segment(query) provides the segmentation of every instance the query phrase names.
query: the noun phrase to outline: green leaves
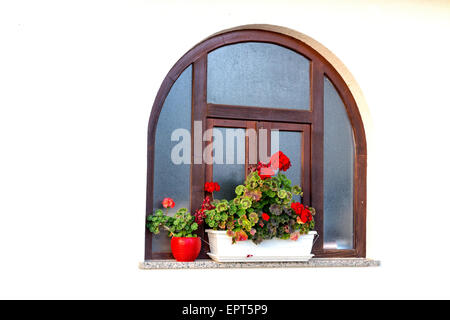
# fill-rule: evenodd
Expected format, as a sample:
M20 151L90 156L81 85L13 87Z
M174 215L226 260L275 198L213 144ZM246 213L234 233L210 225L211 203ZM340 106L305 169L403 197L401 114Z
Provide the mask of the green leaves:
M242 209L246 209L250 208L251 204L252 206L252 202L251 198L245 197L241 199L240 204L242 208Z
M158 235L160 232L159 228L167 224L170 218L169 216L164 215L163 211L159 209L155 211L154 215L149 215L147 218L148 224L147 222L147 227L149 231Z
M258 218L259 218L257 214L255 212L251 212L249 215L249 219L252 223L253 225L257 223L258 222Z
M237 194L238 196L243 194L245 190L245 187L242 185L238 185L235 189L236 196Z
M260 200L262 196L262 191L258 190L248 190L246 191L245 191L244 195L249 198L256 202Z
M147 227L149 231L155 234L160 234L160 228L164 228L169 232L169 236L180 237L198 237L192 232L198 229L198 225L195 221L195 218L188 212L186 208L182 208L177 211L173 217L168 216L160 209L156 210L154 214L147 217Z
M205 211L205 221L208 226L216 230L227 230L233 241L240 241L250 239L257 243L259 243L265 239L275 238L296 240L300 234L305 234L314 228L314 221L303 223L297 215L291 208L293 199L293 195L298 195L303 196L303 191L300 186L292 185L291 181L281 172L269 178L261 179L257 171L251 171L247 176L246 180L235 188L236 198L229 200L215 200L213 203L215 208L211 210ZM266 221L262 219L263 213L270 214L270 220ZM313 208L309 208L313 216L315 212Z
M302 188L300 186L296 185L295 184L292 188L292 190L293 194L297 195L301 195L301 196L303 195Z
M277 196L282 199L283 199L287 197L287 191L283 189L279 190L278 189Z
M277 193L271 190L270 190L266 193L270 198L274 198L275 197Z
M223 200L219 202L216 207L217 212L224 212L229 208L228 203L226 200Z

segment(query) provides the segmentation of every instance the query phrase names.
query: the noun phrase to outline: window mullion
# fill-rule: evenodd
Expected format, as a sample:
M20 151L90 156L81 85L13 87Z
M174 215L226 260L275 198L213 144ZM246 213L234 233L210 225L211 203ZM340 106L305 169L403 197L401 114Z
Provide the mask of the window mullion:
M312 79L311 84L311 98L313 118L313 122L311 128L311 164L315 164L311 166L311 206L316 209L316 214L315 219L316 225L315 229L319 232L319 237L313 249L314 254L319 255L323 252L323 181L324 172L323 165L324 154L323 150L324 138L324 108L323 101L324 73L322 63L317 60L313 60L311 66L311 75Z
M206 167L203 158L203 151L205 147L205 143L203 140L203 134L206 128L206 114L207 66L207 55L205 54L193 63L192 88L192 104L191 127L191 158L190 191L190 209L192 213L201 206L204 196L205 173ZM199 258L208 258L206 253L210 250L202 243L202 249ZM203 239L205 237L204 226L203 224L198 231L199 236ZM196 128L200 122L201 130Z

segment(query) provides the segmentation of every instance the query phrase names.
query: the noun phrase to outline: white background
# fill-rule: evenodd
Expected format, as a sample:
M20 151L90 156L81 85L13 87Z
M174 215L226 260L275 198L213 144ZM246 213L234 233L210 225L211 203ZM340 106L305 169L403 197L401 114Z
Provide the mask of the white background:
M450 5L449 1L170 1L0 1L0 298L250 298L254 299L381 298L450 298L449 260L449 141ZM171 67L187 50L206 37L222 29L250 23L261 23L285 26L306 34L325 45L345 63L360 85L367 101L373 126L369 158L368 214L368 257L382 260L382 267L366 269L297 269L140 271L137 263L143 260L146 177L146 130L152 104L160 84Z

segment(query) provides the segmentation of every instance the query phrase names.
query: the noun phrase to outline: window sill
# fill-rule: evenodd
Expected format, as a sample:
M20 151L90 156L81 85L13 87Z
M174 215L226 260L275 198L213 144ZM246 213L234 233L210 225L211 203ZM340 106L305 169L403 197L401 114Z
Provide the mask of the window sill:
M144 270L161 269L218 269L241 268L317 268L340 267L376 267L380 266L380 261L364 258L313 258L307 262L246 262L224 263L218 263L208 259L198 259L193 262L178 262L174 260L148 260L140 263L139 268Z

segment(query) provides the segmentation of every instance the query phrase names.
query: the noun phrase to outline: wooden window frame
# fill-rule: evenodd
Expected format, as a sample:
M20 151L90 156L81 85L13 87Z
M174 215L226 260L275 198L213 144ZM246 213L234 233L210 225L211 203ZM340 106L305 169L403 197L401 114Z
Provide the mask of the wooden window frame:
M309 124L290 123L268 122L261 122L260 127L265 129L270 132L273 130L277 130L281 132L301 132L301 160L300 158L301 166L301 182L300 184L303 190L303 196L302 201L305 205L312 206L311 201L311 176L312 168L311 145L311 125ZM272 154L274 150L271 150L271 138L269 133L267 144L267 150L270 150L270 154Z
M255 121L236 120L228 119L221 119L207 118L207 130L211 130L215 127L230 128L251 129L257 130L257 122ZM245 142L245 174L247 175L248 170L249 166L249 138L246 133ZM206 164L206 181L212 181L213 177L213 164ZM207 145L213 143L212 139L208 139Z
M286 123L269 122L265 121L254 121L236 120L222 119L208 118L206 129L211 130L216 127L229 128L250 129L254 129L257 134L256 138L257 142L255 159L260 162L259 155L259 130L264 129L268 130L267 143L268 157L271 153L271 139L270 132L274 130L296 132L302 132L301 144L302 148L301 157L301 164L302 168L301 179L301 185L305 188L304 199L306 204L310 205L310 192L311 160L311 136L310 138L311 126L308 124ZM249 138L246 134L245 143L245 173L247 177L249 169ZM213 181L213 164L211 163L206 165L206 172L205 181ZM208 137L207 145L212 143L211 137Z
M191 134L193 131L194 121L202 121L202 133L210 125L212 119L222 119L223 123L231 120L249 123L264 122L265 124L308 125L310 137L310 182L309 195L307 199L317 212L315 217L316 229L320 235L313 248L313 253L318 257L366 257L366 186L367 150L364 126L355 99L342 77L336 70L323 56L310 46L286 33L262 29L255 27L225 31L208 38L187 52L171 69L161 85L154 102L149 121L148 132L148 143L146 216L151 215L153 210L154 150L155 136L158 119L165 100L173 84L187 67L193 65L192 86ZM276 44L295 51L310 60L310 110L298 110L248 106L236 106L207 103L207 54L220 47L243 42L262 42ZM353 237L354 249L323 249L323 164L324 114L324 79L325 75L331 81L342 99L352 126L355 146L354 155ZM190 209L192 213L200 207L205 194L203 189L207 176L207 164L194 162L194 152L192 152L190 199ZM172 258L170 253L152 253L152 235L146 228L145 235L145 260ZM199 258L207 258L207 246L204 246ZM191 147L194 151L194 137L192 133ZM204 238L204 229L200 228L199 233ZM202 142L203 151L206 143Z

